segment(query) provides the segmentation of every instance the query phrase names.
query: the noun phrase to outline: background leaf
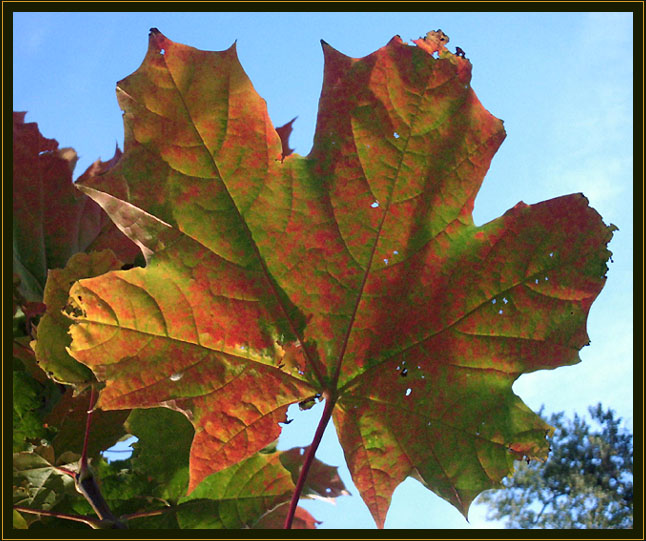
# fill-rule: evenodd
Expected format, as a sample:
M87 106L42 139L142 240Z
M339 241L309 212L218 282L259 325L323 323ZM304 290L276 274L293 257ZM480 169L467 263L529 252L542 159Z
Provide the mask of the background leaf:
M166 408L135 409L129 415L126 425L128 432L137 437L138 441L132 444L134 451L131 459L133 471L141 473L150 479L154 479L158 486L152 494L172 502L177 502L181 496L185 496L188 485L188 473L190 448L194 433L193 427L186 417L180 413Z
M13 504L43 510L50 510L66 493L75 492L74 481L71 476L63 473L54 468L54 457L51 447L41 446L33 452L25 452L15 453L13 457Z
M72 148L58 149L58 141L42 137L36 123L25 123L25 112L13 112L13 257L14 271L20 278L19 291L27 301L42 301L48 269L64 267L68 259L75 253L91 249L111 248L123 261L132 262L139 252L138 248L119 232L97 204L76 190L71 180L77 157L76 152Z
M67 348L72 342L68 334L69 320L64 313L64 309L75 310L67 305L70 287L78 279L102 274L110 270L121 268L122 264L109 249L101 252L83 253L74 254L67 262L64 269L53 269L48 271L48 278L43 297L47 309L37 328L37 338L32 344L39 365L55 380L67 384L83 384L95 381L92 372L69 355Z
M86 392L76 395L71 388L67 388L62 396L53 409L45 419L46 424L57 428L57 432L51 443L57 460L69 450L81 455L83 447L90 393ZM91 419L90 436L88 443L87 456L98 458L98 453L111 447L122 437L126 434L124 423L130 412L126 411L104 411L94 409Z

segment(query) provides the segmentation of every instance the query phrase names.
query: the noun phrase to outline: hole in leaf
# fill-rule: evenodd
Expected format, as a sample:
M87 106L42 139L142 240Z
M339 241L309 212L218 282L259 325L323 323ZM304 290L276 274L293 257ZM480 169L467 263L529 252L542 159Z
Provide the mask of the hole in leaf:
M506 298L503 298L503 302L506 304L509 302Z
M496 299L493 299L492 302L492 304L496 304L497 300L496 302Z
M400 135L396 132L395 133L394 131L393 136L398 139L399 137L400 139Z
M331 488L327 487L325 490L325 492L329 494L330 493L332 492Z
M398 255L399 254L398 250L394 250L393 253L394 255Z
M409 396L411 394L412 390L413 389L409 388L406 391L405 396Z
M170 380L174 382L181 380L183 376L183 373L175 373L170 376Z
M160 54L163 55L165 54L165 49L162 48L160 51Z
M299 451L299 453L301 456L304 455L305 451L305 448L301 447Z
M547 276L545 276L544 280L547 281L549 280Z
M406 368L404 368L401 372L401 374L400 372L401 377L407 377L408 373L408 369Z
M379 202L375 200L371 205L372 208L376 208L379 207Z
M551 251L549 254L549 257L553 257L554 255L553 251L552 253Z
M538 284L539 282L539 280L537 279L535 279L535 284Z
M501 308L498 313L499 315L503 314L503 310Z
M390 261L386 258L383 259L385 265L387 265L389 262Z

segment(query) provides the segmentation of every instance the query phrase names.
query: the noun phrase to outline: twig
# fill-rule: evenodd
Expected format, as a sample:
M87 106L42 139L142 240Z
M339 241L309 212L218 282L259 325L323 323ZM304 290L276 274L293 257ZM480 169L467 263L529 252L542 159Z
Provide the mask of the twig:
M41 515L84 523L95 529L105 528L107 523L102 520L93 517L85 516L73 515L29 508L18 506L14 506L13 509L23 513Z

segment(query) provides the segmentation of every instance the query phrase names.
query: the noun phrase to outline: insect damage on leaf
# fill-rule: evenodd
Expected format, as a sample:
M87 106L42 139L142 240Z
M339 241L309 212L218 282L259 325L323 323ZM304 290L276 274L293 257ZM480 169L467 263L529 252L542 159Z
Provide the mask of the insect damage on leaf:
M317 402L321 397L321 393L318 393L312 397L300 402L299 405L299 409L302 411L311 409Z
M429 31L425 36L412 41L421 49L432 55L441 53L446 50L446 44L450 41L448 36L440 29L433 31Z
M578 352L588 341L585 325L590 306L604 285L612 231L579 193L531 205L519 204L494 221L477 227L471 218L475 199L493 157L506 135L501 121L485 110L470 86L471 62L446 50L447 35L438 30L408 46L398 37L365 58L349 58L322 41L325 65L314 146L307 157L285 153L285 144L237 59L235 46L220 52L203 51L171 41L154 28L142 67L118 83L117 93L126 128L126 151L115 168L84 180L82 189L97 199L131 239L151 251L147 266L81 280L72 291L81 313L72 329L72 355L106 381L99 403L103 409L148 408L163 405L190 412L195 434L191 447L189 492L208 476L244 461L276 439L290 403L309 407L319 393L326 398L324 415L332 415L353 480L379 527L383 527L393 490L411 474L466 515L473 499L512 472L514 456L545 457L547 425L511 391L521 373L579 363ZM124 227L125 215L146 217L154 228ZM123 351L137 351L137 361L123 357Z

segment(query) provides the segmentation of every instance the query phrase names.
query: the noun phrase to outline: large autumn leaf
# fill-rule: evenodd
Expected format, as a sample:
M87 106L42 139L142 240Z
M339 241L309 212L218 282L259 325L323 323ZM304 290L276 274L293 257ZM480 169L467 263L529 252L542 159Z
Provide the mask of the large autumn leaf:
M474 200L493 156L505 136L502 123L485 110L470 87L471 63L450 53L431 35L412 47L396 37L379 50L361 59L348 58L323 42L325 69L314 147L308 156L285 155L266 108L239 64L234 47L221 52L206 52L173 42L153 28L146 57L138 70L118 83L117 92L125 123L125 154L106 174L86 176L82 189L105 207L115 222L152 255L146 268L115 272L78 282L69 293L74 315L71 354L106 383L98 405L106 409L166 406L183 411L196 428L191 450L189 492L208 476L248 457L278 437L287 406L321 392L333 417L353 479L379 526L383 525L393 490L409 475L418 479L465 514L476 494L498 484L518 457L546 457L548 428L510 389L521 373L576 363L579 349L589 342L584 328L589 307L603 286L611 231L580 193L529 206L522 202L498 219L477 228L472 219ZM122 222L142 224L127 230Z

